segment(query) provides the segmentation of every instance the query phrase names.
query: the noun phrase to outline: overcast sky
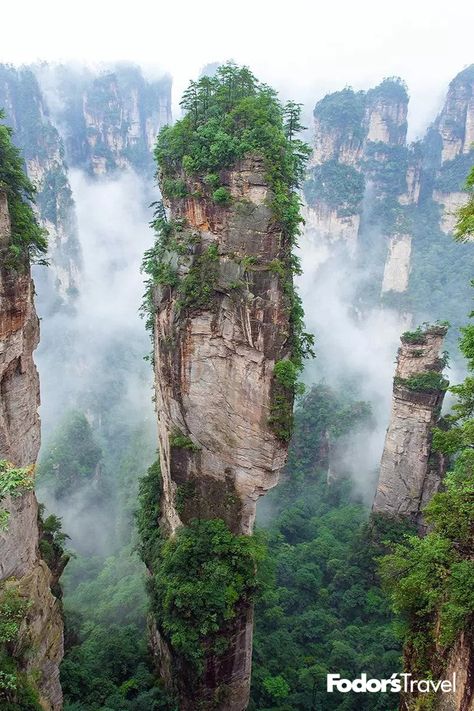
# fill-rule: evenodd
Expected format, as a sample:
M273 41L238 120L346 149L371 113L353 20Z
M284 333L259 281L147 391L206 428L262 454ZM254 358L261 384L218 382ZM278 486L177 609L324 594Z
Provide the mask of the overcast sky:
M1 7L2 36L0 46L0 61L19 64L42 60L54 61L75 59L91 63L129 60L148 66L154 71L167 71L174 76L174 103L189 79L196 76L203 64L232 58L251 67L258 77L276 86L285 96L312 104L326 92L350 84L356 88L367 88L386 76L399 75L407 81L411 97L411 136L416 135L434 117L450 80L456 73L474 61L474 2L470 0L357 0L288 0L197 0L193 1L107 0L12 0Z

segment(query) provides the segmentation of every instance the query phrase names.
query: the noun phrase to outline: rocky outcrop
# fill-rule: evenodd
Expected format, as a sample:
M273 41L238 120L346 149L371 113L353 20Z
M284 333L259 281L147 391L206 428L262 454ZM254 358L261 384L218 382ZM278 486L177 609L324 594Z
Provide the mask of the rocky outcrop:
M382 293L391 291L398 292L405 292L408 288L410 268L410 262L412 243L411 235L407 234L391 236L389 244L389 250L385 265L382 286Z
M426 275L426 264L443 270L439 255L445 253L445 236L452 233L456 220L456 211L467 199L463 186L474 159L474 64L458 74L450 84L444 107L422 140L406 145L408 95L401 80L387 79L372 90L356 92L349 88L326 96L316 104L314 111L314 148L304 189L307 206L306 237L322 257L328 260L338 248L338 259L347 256L358 263L363 271L372 275L360 286L360 298L363 303L370 292L372 303L375 294L382 294L384 304L420 320L426 317L426 304L430 303L429 311L457 325L461 319L450 304L450 294L462 291L459 285L468 280L462 269L462 257L453 265L445 288L438 298L432 296Z
M302 210L302 214L305 222L305 234L315 243L329 243L341 241L346 244L349 254L354 255L357 245L357 239L360 222L360 214L344 215L339 215L337 209L333 208L322 202L318 202L313 209L306 204Z
M443 677L451 681L455 674L456 684L455 689L448 693L439 693L436 702L436 711L474 711L474 635L473 622L472 620L459 635L449 654Z
M140 68L134 65L123 63L107 69L96 71L83 68L79 69L63 65L59 66L39 67L37 71L41 84L47 87L54 87L54 92L61 100L52 106L55 119L64 136L68 161L71 166L86 170L90 174L98 177L120 170L132 168L138 172L151 178L154 170L153 149L159 129L171 121L171 80L168 75L155 80L145 78Z
M433 200L443 207L441 226L444 232L448 233L452 231L456 220L454 210L467 201L466 194L462 192L467 174L474 161L474 64L456 75L450 84L444 105L432 128L432 132L436 140L436 153L434 165L433 192ZM433 137L430 142L433 146Z
M232 170L221 172L220 180L233 197L231 206L216 205L210 198L189 197L171 200L171 220L185 223L184 231L177 234L179 250L168 254L169 263L177 270L177 278L194 285L188 297L167 286L155 290L155 369L156 399L159 422L159 449L163 483L162 526L170 535L193 519L222 518L234 534L252 533L257 499L276 484L287 456L287 444L278 438L270 423L275 392L274 365L288 355L289 317L278 267L286 257L288 245L283 244L281 232L275 225L268 205L269 191L261 158L249 156ZM203 683L194 697L180 683L181 709L190 711L202 703L202 708L243 711L248 705L250 679L253 613L251 604L244 602L229 634L229 646L224 655L206 657ZM165 668L178 663L163 634L161 641L161 663ZM205 183L198 180L188 185L190 195L208 194ZM225 701L210 702L225 690Z
M47 711L59 711L62 707L62 696L59 680L59 664L63 655L63 626L60 604L51 591L53 575L39 553L38 505L34 491L26 491L18 496L8 496L2 500L2 508L9 512L8 527L0 532L0 588L13 588L28 601L29 607L20 630L17 647L21 665L33 685L37 686L43 708ZM21 468L35 464L38 453L40 441L40 424L37 411L39 404L39 380L33 360L33 352L39 341L39 324L33 301L33 283L28 269L22 272L7 271L2 258L0 262L0 460L6 460ZM10 225L5 194L0 192L0 254L8 246Z
M393 187L394 164L400 164L400 171L403 176L405 169L404 163L407 122L408 95L402 82L397 79L386 79L378 86L366 92L355 92L350 88L328 95L316 104L314 111L314 146L305 193L308 208L307 233L312 242L323 243L342 241L354 257L359 233L363 227L361 220L366 205L363 199L368 193L377 205L391 194ZM396 190L401 200L409 200L417 190L414 173L411 185L406 187L407 197L401 197L404 190L400 180ZM390 236L389 228L383 231Z
M13 138L23 155L28 176L37 190L37 208L40 221L48 233L49 256L51 267L48 274L41 277L52 282L41 289L41 296L47 305L71 304L78 290L81 267L81 253L78 236L74 202L72 196L62 139L52 122L44 96L32 71L26 68L16 69L10 66L0 65L0 108L4 109L7 123L14 129Z
M450 84L444 106L435 124L442 141L441 156L442 163L452 160L461 154L471 153L474 140L474 65L471 65L456 76Z
M334 160L360 169L367 154L367 146L371 143L383 143L394 146L403 146L406 140L408 97L406 90L399 79L386 79L381 84L367 92L355 92L349 88L328 95L316 104L314 111L314 147L310 165L319 165L328 161Z
M386 436L377 488L373 505L373 512L408 517L422 527L421 511L439 488L445 469L443 457L431 449L432 429L437 425L447 383L439 376L445 364L440 354L447 328L436 326L403 335L398 353L396 373L394 380L391 418Z

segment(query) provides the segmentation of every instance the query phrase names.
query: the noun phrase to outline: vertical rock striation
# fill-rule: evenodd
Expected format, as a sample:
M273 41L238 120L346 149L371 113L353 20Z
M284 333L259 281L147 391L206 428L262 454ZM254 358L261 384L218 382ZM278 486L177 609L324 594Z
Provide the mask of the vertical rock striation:
M39 219L48 232L48 242L51 267L47 274L42 273L40 278L49 279L54 276L54 282L39 290L46 306L56 308L60 305L69 305L74 301L79 285L82 262L75 210L65 157L65 150L60 134L52 122L45 97L32 70L27 68L16 69L10 66L0 65L0 108L6 112L6 122L14 129L14 141L23 154L27 174L36 189L36 202Z
M31 684L38 689L41 706L47 711L59 711L62 707L62 695L59 679L59 664L63 655L63 625L60 603L52 593L53 575L39 553L38 505L34 491L29 490L14 496L6 496L2 501L2 509L9 512L8 526L0 531L0 596L6 590L16 590L28 603L27 614L22 623L14 652L22 670L26 673ZM34 288L28 268L18 272L6 269L4 258L10 239L10 221L6 194L0 191L0 460L6 460L19 468L35 465L40 443L40 424L37 411L39 404L39 379L33 360L33 352L39 342L39 323L34 306Z
M474 161L473 133L474 129L474 64L460 72L450 83L444 106L423 139L406 145L408 95L402 81L391 78L366 92L347 88L326 96L316 104L314 111L314 147L304 191L306 203L306 232L309 240L319 248L315 253L320 261L333 257L337 249L337 259L356 260L363 272L371 276L359 286L356 298L366 307L383 304L414 320L422 320L427 313L433 313L457 327L463 318L457 306L467 298L467 288L462 287L469 282L467 246L454 245L445 237L452 232L456 219L456 211L467 199L463 184ZM443 270L447 277L445 284L436 290L432 289L427 269ZM447 261L453 267L446 272Z
M253 607L259 546L252 534L258 498L275 486L285 462L292 428L293 399L304 356L311 353L312 337L304 333L301 303L292 282L299 263L292 253L301 220L297 192L309 149L294 136L301 128L299 106L291 102L283 107L273 93L247 70L230 63L218 69L215 76L193 81L184 96L185 118L160 133L155 154L160 166L160 185L170 216L158 205L155 222L157 241L145 256L144 267L150 278L146 299L154 335L155 378L161 476L160 531L164 541L158 551L150 545L155 533L153 520L142 529L156 505L150 500L140 513L144 557L152 576L150 587L155 626L154 642L163 678L178 692L180 711L245 711L249 700L252 645Z
M52 106L53 115L64 136L67 158L72 167L81 168L93 176L100 177L119 170L132 169L150 178L153 172L152 151L159 128L171 122L171 80L169 76L153 79L144 78L141 68L124 62L110 68L96 71L84 68L74 68L67 65L40 67L36 69L42 86L51 88L59 99Z
M439 356L447 328L436 326L403 335L398 353L396 373L394 378L392 411L383 451L378 484L373 505L373 512L408 517L422 527L421 511L439 487L444 473L444 462L442 456L431 449L432 429L437 425L447 383L440 375L445 363Z
M313 239L332 242L342 240L347 244L350 254L354 257L361 224L364 194L369 187L376 201L384 200L387 193L387 177L393 173L393 163L405 149L408 97L402 82L394 79L386 79L378 86L366 92L355 92L350 88L328 95L316 104L314 111L315 138L310 173L304 190L307 203L307 231Z
M451 232L456 221L455 211L467 201L466 195L463 191L465 179L474 161L474 65L471 65L456 76L450 83L444 105L432 128L431 145L435 160L432 169L433 200L442 207L441 228L447 234Z
M289 319L280 278L270 266L285 258L286 249L268 206L269 191L262 159L253 155L220 176L235 202L231 207L216 206L210 199L185 198L171 200L171 219L187 225L178 238L186 248L179 256L169 254L170 261L175 261L179 278L195 274L197 290L204 288L203 280L207 279L212 291L208 298L196 293L194 302L184 305L180 294L167 286L156 290L155 353L156 400L159 419L159 447L163 487L162 510L164 528L172 535L180 525L195 519L222 518L234 534L252 533L257 499L276 484L287 455L287 445L277 437L270 423L275 384L273 374L275 362L288 355ZM246 708L249 694L253 616L251 606L245 605L236 623L231 642L224 658L207 658L205 696L224 686L228 689L225 704L214 707L238 711ZM184 710L197 708L182 688ZM191 186L193 193L206 191L205 183L197 181Z

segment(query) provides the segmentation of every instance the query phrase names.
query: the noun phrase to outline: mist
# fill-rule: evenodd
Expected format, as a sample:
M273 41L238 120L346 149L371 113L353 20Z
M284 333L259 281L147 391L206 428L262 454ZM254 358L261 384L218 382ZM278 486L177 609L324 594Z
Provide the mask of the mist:
M152 347L138 313L144 288L140 270L142 255L152 242L149 205L157 196L157 188L131 171L99 179L91 179L82 171L72 170L70 180L76 205L83 265L78 297L71 312L60 311L43 320L41 344L37 354L42 390L43 444L47 447L50 436L66 411L75 408L82 410L95 430L103 433L103 446L115 448L114 438L104 425L109 407L110 393L115 393L114 412L121 413L129 428L145 423L154 432L154 417L152 398L152 369L143 359ZM356 257L341 243L332 243L306 229L300 239L299 254L304 272L297 282L305 310L307 331L315 334L317 358L306 365L304 379L307 386L322 381L340 390L350 383L359 398L370 403L376 427L351 445L345 464L354 484L355 492L370 506L390 413L394 369L400 334L412 325L406 315L381 306L360 312L355 306L361 283L377 278L372 264L358 265ZM302 103L307 128L305 139L312 144L312 111L315 103L329 91L341 89L347 82L336 77L307 74L290 83L286 75L267 65L260 75L257 67L251 66L261 79L277 86L283 101L292 98ZM76 495L59 511L74 543L89 551L99 549L96 519L107 520L106 528L113 529L114 511L89 512L88 500ZM422 111L419 101L410 101L410 128L413 137L433 120L444 96L437 77L437 92L431 91L429 82L424 84ZM53 115L59 116L61 106L58 96L57 73L45 67L38 72ZM354 89L368 89L389 74L381 64L377 78L359 73ZM140 65L146 76L157 78L164 73L157 63L144 62ZM179 115L176 92L184 76L182 66L178 72L177 89L173 76L175 117ZM44 292L39 292L40 315L51 311ZM46 490L40 492L52 510L55 504ZM73 63L78 78L88 70ZM382 233L373 235L374 243L384 243ZM113 452L108 452L109 461L118 461ZM117 372L120 376L120 386L117 394ZM150 452L155 447L150 435ZM416 86L415 98L421 94ZM56 334L63 334L59 343Z
M152 397L152 370L144 358L151 351L151 343L139 313L144 288L140 267L144 251L151 245L153 237L149 224L150 216L149 206L152 187L131 171L98 181L91 179L80 171L71 171L70 177L76 208L83 259L83 269L79 286L79 295L72 309L61 310L43 319L41 325L41 342L36 355L41 384L41 413L43 434L43 450L47 448L52 434L67 412L76 409L84 412L104 451L104 466L111 468L118 463L118 452L122 451L133 428L145 427L148 433L150 457L156 446L152 439L155 430ZM104 510L96 511L93 506L95 481L87 494L75 493L66 501L57 502L39 481L39 495L49 509L60 515L74 547L89 553L104 554L113 543L108 535L115 525L115 512L112 504ZM38 298L40 313L49 311L48 294L40 291Z

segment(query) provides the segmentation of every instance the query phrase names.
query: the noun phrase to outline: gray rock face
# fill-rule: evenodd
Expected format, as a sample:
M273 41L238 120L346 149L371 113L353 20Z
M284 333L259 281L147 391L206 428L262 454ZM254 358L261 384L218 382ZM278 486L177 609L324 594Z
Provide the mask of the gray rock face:
M67 160L72 167L78 167L97 177L105 176L117 170L122 171L131 168L151 178L155 169L152 154L158 131L164 125L171 122L171 78L167 75L157 79L146 78L139 67L132 64L122 63L113 66L93 69L85 66L57 65L34 68L45 93L53 87L56 101L51 102L51 112L64 137Z
M257 499L276 484L287 455L287 445L278 439L269 422L274 384L273 373L275 362L288 354L289 319L281 279L271 264L284 258L286 248L266 203L268 192L262 161L255 157L246 159L231 172L220 175L234 199L231 207L216 206L210 199L185 198L171 202L171 219L186 219L185 240L190 237L188 253L169 258L181 278L197 267L210 246L216 250L205 277L200 283L213 283L212 296L208 302L181 308L178 291L166 287L156 290L155 349L155 373L156 399L159 423L159 447L163 487L162 510L164 529L172 536L177 528L195 518L222 518L236 534L252 533ZM189 690L179 688L182 711L199 708L243 711L248 705L251 667L253 610L247 602L228 633L229 648L224 655L206 657L204 677L198 695L189 696ZM163 638L159 643L155 638L155 648L159 651L165 678L169 676L174 654ZM192 446L173 446L173 433L184 435ZM190 185L190 194L205 193L206 185ZM191 488L193 493L188 499L182 495Z
M432 430L438 422L445 390L437 388L416 387L412 379L425 373L440 373L443 366L440 353L446 331L444 327L430 327L415 342L402 338L402 344L398 353L396 373L394 381L392 412L382 457L379 480L372 511L397 516L407 516L422 526L421 510L439 488L444 471L444 459L431 448Z
M14 130L13 139L24 157L27 174L37 191L36 195L37 211L41 223L48 232L48 255L51 265L50 270L40 273L45 282L40 290L49 308L49 301L56 303L59 298L63 304L71 303L79 286L82 259L78 236L75 211L61 136L51 120L45 98L31 69L0 65L0 105L5 112L5 121Z
M449 655L444 676L445 679L452 680L454 673L456 676L456 689L449 693L440 693L437 698L436 703L436 711L474 711L474 631L471 623L459 635Z
M10 514L7 530L0 532L0 590L3 584L16 588L21 596L30 602L29 610L20 630L18 648L27 647L28 653L23 657L24 670L37 685L42 707L47 711L60 711L62 707L62 694L59 682L59 664L63 655L63 625L60 604L51 592L52 573L39 554L38 502L33 491L27 491L19 496L7 497L0 503ZM0 267L0 460L6 459L17 466L23 467L35 464L40 444L40 423L37 411L39 404L39 379L33 359L33 352L39 341L39 324L33 301L33 285L29 272L19 274L7 271L1 262ZM10 223L5 195L0 192L0 252L8 243L10 235Z

